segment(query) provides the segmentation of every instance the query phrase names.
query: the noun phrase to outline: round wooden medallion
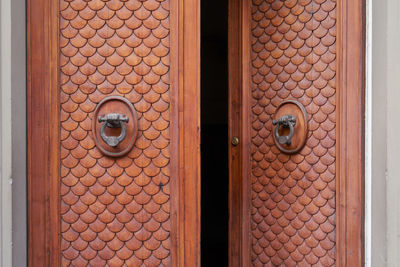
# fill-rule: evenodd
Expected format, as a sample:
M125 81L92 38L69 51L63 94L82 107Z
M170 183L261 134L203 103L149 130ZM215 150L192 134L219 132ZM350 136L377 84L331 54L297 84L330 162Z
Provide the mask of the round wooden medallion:
M272 132L276 146L284 153L291 154L299 152L304 146L306 142L308 133L308 117L305 109L302 104L295 100L284 100L278 107L275 113L273 120L273 132Z
M104 155L112 157L120 157L125 155L133 148L137 135L137 114L132 104L126 98L119 96L108 96L101 101L97 106L92 119L92 128L94 140L97 147ZM116 145L106 143L107 139L116 139L124 134L124 138ZM116 119L124 118L117 122L117 127L113 127L112 121L108 122L104 120L108 119Z

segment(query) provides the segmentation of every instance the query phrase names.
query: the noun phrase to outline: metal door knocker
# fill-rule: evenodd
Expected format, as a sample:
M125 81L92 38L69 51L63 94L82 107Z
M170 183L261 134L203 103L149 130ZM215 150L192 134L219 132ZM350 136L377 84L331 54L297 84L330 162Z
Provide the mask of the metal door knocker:
M282 144L291 145L293 134L294 136L294 127L296 124L296 117L290 114L289 115L285 115L281 117L277 120L273 120L273 125L277 125L274 132L276 138L280 144ZM289 133L288 135L280 136L279 131L280 127L287 128L289 128Z
M100 134L104 142L106 142L109 146L114 147L118 146L126 137L127 129L126 130L126 125L125 123L129 122L129 118L125 115L120 114L116 113L111 113L103 116L98 116L98 121L103 123L102 124ZM113 128L121 128L121 134L118 136L108 136L105 132L106 127Z
M302 104L295 100L285 100L277 107L272 123L275 128L272 134L276 145L281 152L288 154L292 154L300 151L305 145L308 133L308 117L305 109Z
M97 106L92 118L92 132L96 147L106 156L115 157L122 157L131 151L136 140L138 128L137 125L137 115L132 103L122 96L107 96Z

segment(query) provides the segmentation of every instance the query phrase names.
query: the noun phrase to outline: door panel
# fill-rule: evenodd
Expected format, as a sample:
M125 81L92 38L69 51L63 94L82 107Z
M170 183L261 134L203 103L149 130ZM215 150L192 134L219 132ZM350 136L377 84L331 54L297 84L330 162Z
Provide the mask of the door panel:
M61 248L63 266L88 264L96 266L105 265L138 265L143 263L147 265L170 265L170 227L170 135L169 98L170 82L169 1L81 1L68 1L60 0L60 45L61 161ZM92 129L93 112L97 104L107 95L121 95L130 101L138 114L138 136L134 147L127 156L115 159L105 156L95 144Z
M28 19L28 132L29 266L188 266L199 265L200 186L199 181L199 126L199 69L200 37L198 1L166 0L58 0L29 0L27 9ZM113 105L104 108L108 113L127 110L116 102L120 96L134 106L137 116L137 133L128 129L127 137L137 135L132 151L123 156L106 156L96 145L92 127L99 120L94 115L99 103L109 96L114 96ZM106 135L114 131L106 127ZM132 112L128 119L135 119Z
M250 113L251 131L251 220L252 248L252 263L256 266L267 264L293 266L300 263L317 264L332 266L335 262L335 172L336 150L335 143L336 121L335 117L336 103L336 1L260 1L252 2L251 43L251 109ZM309 118L309 128L307 142L303 149L293 155L285 154L278 149L273 139L274 129L272 119L278 105L288 99L298 100L305 108Z
M229 57L230 93L230 138L239 137L240 145L230 147L230 266L295 266L302 265L335 266L361 266L363 261L363 189L362 185L363 177L363 93L363 1L332 0L308 1L230 0L230 6ZM308 115L308 133L305 146L298 152L291 154L280 151L275 142L273 121L279 105L285 100L295 100L303 105ZM346 251L344 247L351 250L353 254Z

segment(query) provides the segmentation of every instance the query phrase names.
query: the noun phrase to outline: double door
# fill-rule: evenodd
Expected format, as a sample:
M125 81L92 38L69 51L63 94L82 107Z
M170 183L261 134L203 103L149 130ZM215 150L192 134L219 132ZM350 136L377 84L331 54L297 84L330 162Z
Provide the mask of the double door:
M27 2L28 55L28 194L29 266L200 266L200 189L200 139L200 0L59 0L31 0ZM229 266L275 266L320 265L361 266L363 259L363 159L363 19L364 1L307 0L303 1L229 0L229 7L229 152Z

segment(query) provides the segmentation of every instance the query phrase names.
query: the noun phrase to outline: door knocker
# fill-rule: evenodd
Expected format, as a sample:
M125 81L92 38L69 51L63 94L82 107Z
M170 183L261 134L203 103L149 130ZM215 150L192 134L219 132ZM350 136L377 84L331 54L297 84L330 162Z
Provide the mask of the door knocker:
M106 142L109 146L114 147L118 146L126 137L127 130L126 128L126 124L124 124L129 122L129 118L125 115L120 114L116 113L110 113L103 116L99 116L98 119L99 122L103 122L100 130L100 134L104 142ZM106 127L115 128L121 128L121 134L118 136L108 136L105 132Z
M286 100L281 103L277 108L272 123L274 127L273 132L273 136L276 146L283 152L287 154L292 154L300 151L305 145L308 133L308 117L305 109L303 105L297 101L293 100Z
M290 114L289 115L285 115L277 120L273 120L273 125L277 125L274 132L276 140L278 140L279 143L283 145L291 145L292 138L294 134L294 127L296 124L296 119L297 118ZM290 130L289 134L287 135L280 136L279 131L280 127L287 128Z
M126 98L119 96L110 96L103 99L98 105L93 115L92 124L92 129L95 142L98 149L104 154L111 157L120 157L125 155L132 149L136 139L137 133L137 117L136 112L132 104Z

